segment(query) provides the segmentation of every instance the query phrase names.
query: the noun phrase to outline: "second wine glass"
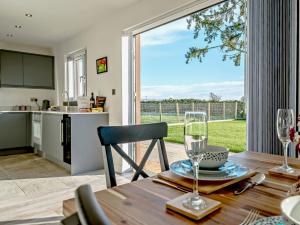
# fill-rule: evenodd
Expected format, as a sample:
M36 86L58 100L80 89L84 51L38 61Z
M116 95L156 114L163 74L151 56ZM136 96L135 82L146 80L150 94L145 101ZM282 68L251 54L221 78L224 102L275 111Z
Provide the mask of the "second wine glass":
M201 210L207 207L205 200L200 197L198 193L198 176L199 164L203 158L204 154L204 150L206 149L207 145L207 139L208 141L207 135L208 131L207 122L207 116L205 112L186 112L185 114L184 141L186 153L192 163L193 167L194 178L193 187L193 195L182 202L184 206L190 209L197 210Z
M284 152L284 160L283 165L276 168L276 170L281 171L279 172L293 173L294 169L289 166L288 165L287 156L288 146L291 141L290 133L292 128L294 127L294 114L292 109L278 109L277 116L277 134L279 139L282 143Z

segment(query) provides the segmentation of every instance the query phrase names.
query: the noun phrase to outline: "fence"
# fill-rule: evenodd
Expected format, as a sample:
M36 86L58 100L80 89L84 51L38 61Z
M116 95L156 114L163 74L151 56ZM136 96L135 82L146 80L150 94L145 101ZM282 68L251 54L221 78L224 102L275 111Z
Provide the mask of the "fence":
M184 120L184 115L186 111L204 111L207 113L209 121L218 120L246 119L245 108L245 103L240 101L232 102L227 102L203 102L181 103L176 102L174 103L169 103L159 102L155 103L151 102L141 102L141 111L142 123L146 123L164 121L170 123L182 123Z

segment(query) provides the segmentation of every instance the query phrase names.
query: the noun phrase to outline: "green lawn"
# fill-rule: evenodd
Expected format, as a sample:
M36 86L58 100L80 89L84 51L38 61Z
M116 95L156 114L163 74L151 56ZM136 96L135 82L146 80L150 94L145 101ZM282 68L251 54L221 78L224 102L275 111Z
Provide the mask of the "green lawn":
M209 145L213 145L227 147L232 152L241 152L245 150L246 140L246 120L234 120L232 121L210 122L208 124L208 141ZM169 124L168 136L165 140L169 142L183 143L183 125L175 125ZM151 120L148 115L146 118L142 118L143 123L159 122L159 118L155 118L155 120Z

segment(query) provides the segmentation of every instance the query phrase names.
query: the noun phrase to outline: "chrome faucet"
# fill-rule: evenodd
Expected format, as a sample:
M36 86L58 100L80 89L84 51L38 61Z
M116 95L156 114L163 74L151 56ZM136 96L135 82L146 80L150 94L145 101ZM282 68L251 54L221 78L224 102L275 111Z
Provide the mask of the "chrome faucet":
M68 91L64 91L62 94L62 96L66 96L67 98L67 106L69 109L70 104L69 93Z

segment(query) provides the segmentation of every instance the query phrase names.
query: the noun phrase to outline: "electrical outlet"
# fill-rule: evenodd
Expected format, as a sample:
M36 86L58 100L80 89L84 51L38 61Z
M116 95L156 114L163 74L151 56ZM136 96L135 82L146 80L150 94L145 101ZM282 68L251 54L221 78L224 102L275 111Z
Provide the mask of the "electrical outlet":
M112 89L112 95L116 95L116 89Z
M39 100L37 98L33 97L31 97L30 100L32 102L37 102Z

